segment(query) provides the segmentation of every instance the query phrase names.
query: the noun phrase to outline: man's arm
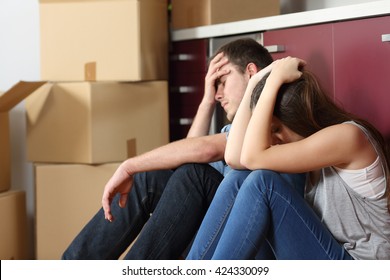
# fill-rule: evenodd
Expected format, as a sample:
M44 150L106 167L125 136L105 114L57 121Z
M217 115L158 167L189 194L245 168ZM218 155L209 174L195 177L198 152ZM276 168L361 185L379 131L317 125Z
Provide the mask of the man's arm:
M131 190L133 179L133 175L140 172L175 168L185 163L193 162L198 163L207 163L223 159L224 152L226 145L226 133L221 133L217 134L200 137L187 138L173 142L150 151L138 156L128 159L121 164L107 183L105 187L102 199L102 203L105 213L105 218L110 221L114 219L110 211L110 207L113 197L119 192L121 196L119 203L123 208L127 201L127 195Z
M204 136L209 134L210 127L212 118L217 101L215 100L216 90L216 82L225 72L218 72L219 69L229 61L224 57L223 53L219 53L211 60L209 66L208 71L205 78L205 84L204 95L200 104L193 122L187 135L187 138L194 137Z
M199 106L195 117L187 135L187 138L203 136L207 135L209 133L211 122L215 107L215 101L210 102L204 99L203 99L200 105Z
M126 170L128 174L133 174L146 171L168 169L173 169L185 163L193 162L196 163L208 163L214 161L223 159L225 147L226 147L226 133L220 133L216 134L199 137L187 138L175 141L138 156L128 159L122 164Z

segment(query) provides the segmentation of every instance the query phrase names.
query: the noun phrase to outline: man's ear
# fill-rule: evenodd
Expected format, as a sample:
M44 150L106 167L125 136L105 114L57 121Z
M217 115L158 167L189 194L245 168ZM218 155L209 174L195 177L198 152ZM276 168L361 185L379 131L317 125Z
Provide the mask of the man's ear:
M247 71L250 76L251 77L258 72L258 67L253 63L249 63L246 68Z

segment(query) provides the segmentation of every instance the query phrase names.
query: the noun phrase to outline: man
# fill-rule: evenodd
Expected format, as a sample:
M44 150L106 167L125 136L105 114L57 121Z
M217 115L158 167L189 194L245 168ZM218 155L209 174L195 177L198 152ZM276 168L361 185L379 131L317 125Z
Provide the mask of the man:
M117 259L135 239L137 239L124 259L178 259L190 243L195 234L220 183L229 170L223 161L227 134L226 130L218 134L208 135L212 116L216 103L220 103L226 113L228 120L232 121L243 96L250 77L263 68L272 63L272 57L265 48L252 39L239 39L221 47L211 60L205 79L205 93L186 139L173 142L123 162L105 186L102 201L102 208L83 229L64 253L63 259Z

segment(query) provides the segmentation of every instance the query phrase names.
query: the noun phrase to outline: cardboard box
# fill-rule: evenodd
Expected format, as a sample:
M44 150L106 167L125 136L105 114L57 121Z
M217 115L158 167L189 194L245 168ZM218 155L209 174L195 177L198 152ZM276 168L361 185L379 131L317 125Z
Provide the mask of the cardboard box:
M200 0L196 1L190 0L172 0L172 10L171 23L172 29L176 29L191 28L199 26L209 25L237 21L272 16L280 14L280 0L243 0L239 1L235 0Z
M1 226L0 235L0 260L10 260L15 259L22 260L28 258L27 245L27 222L26 201L25 192L21 191L10 191L6 192L0 193L0 228Z
M10 140L9 121L8 108L5 108L3 104L3 97L2 99L3 92L0 92L0 192L6 191L10 189L11 183L11 153Z
M27 96L32 92L44 84L44 82L33 82L24 84L21 88L18 84L16 85L4 94L0 94L0 192L6 191L10 189L11 183L11 149L10 142L9 119L9 111Z
M55 81L82 81L87 80L112 81L168 80L168 34L167 1L158 0L40 0L41 70L41 79Z
M0 192L6 191L10 189L11 183L11 153L9 129L9 117L7 112L0 112Z
M111 164L95 165L61 164L35 164L36 196L36 258L39 260L52 260L60 259L65 250L76 236L86 224L97 212L101 206L101 199L105 185L118 167L120 163L109 163Z
M27 116L27 160L34 162L59 163L81 163L92 164L123 161L127 158L127 139L136 139L137 154L145 152L169 142L168 90L166 81L155 81L151 82L126 83L104 82L83 82L46 84L37 90L25 100Z

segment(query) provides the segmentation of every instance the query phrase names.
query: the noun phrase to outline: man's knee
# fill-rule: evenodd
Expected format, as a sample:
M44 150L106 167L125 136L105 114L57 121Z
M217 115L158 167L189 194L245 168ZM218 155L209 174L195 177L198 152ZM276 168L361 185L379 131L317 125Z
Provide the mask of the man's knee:
M197 180L202 181L211 177L219 177L217 178L224 177L218 171L208 164L196 163L186 163L188 164L184 164L177 168L173 175L176 177L183 177L190 178L193 180Z
M178 167L172 176L170 180L177 180L177 182L181 182L182 188L191 189L188 191L196 191L207 197L215 193L215 192L223 178L223 175L218 171L208 164L193 163L189 163Z

